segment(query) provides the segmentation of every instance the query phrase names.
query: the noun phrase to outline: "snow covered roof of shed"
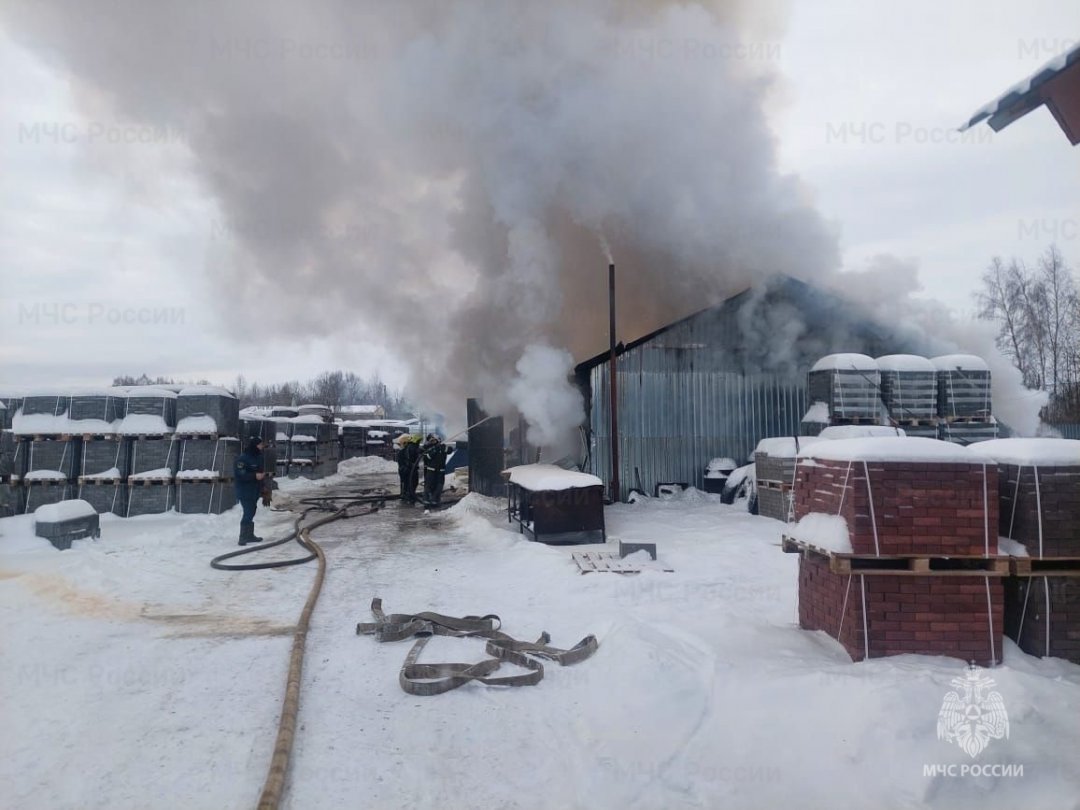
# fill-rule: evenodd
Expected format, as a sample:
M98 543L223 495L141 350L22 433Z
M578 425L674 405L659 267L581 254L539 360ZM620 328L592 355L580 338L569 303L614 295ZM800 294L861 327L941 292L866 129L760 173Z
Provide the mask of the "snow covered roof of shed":
M1049 438L1006 438L973 443L970 447L971 451L977 455L999 463L1023 466L1080 466L1080 440Z
M530 491L549 491L584 488L595 486L603 486L601 479L593 475L571 470L567 470L551 464L531 464L512 467L505 471L509 476L510 482Z
M931 362L938 371L952 371L956 370L967 371L988 371L989 367L983 359L977 356L968 354L952 354L938 356L931 359Z
M1070 49L1047 62L1031 75L1011 87L1002 94L978 109L959 130L963 131L985 120L994 131L999 131L1030 112L1045 104L1073 145L1080 144L1080 42Z
M133 387L127 391L126 396L129 398L157 398L174 399L179 395L175 392L167 389L155 387Z
M936 370L934 364L928 359L921 356L909 354L892 354L876 358L877 368L882 371L913 372L932 372Z
M913 462L928 463L981 463L983 459L973 455L969 448L936 439L900 436L842 439L819 442L801 451L798 457L804 459L848 461Z
M179 391L179 396L222 396L232 398L236 398L233 394L225 389L217 386L207 385L196 385L185 387Z
M811 371L830 370L849 370L870 371L877 370L878 366L875 360L867 355L856 353L835 353L821 358L812 366Z

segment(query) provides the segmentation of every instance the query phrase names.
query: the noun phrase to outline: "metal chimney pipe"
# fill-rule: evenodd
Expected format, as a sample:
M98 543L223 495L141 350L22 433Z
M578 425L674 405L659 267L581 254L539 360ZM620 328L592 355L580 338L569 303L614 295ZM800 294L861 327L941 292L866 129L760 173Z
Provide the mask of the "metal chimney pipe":
M616 338L615 279L615 263L609 263L609 329L610 357L609 361L610 379L609 385L610 393L611 451L611 461L610 498L613 503L621 500L620 494L618 426L618 418Z

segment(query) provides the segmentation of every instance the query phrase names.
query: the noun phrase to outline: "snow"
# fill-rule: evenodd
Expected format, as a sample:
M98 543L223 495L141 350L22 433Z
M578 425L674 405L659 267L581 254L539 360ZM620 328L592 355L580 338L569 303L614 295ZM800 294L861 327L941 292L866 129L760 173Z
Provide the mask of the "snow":
M206 415L198 415L185 417L179 420L175 429L176 433L209 434L217 433L217 423L213 416Z
M178 396L221 396L235 399L235 395L223 388L210 385L195 385L184 387L179 391Z
M68 420L68 433L79 434L109 434L117 432L122 420L109 421L98 419L85 419L75 420Z
M317 414L309 413L293 417L289 421L295 424L321 424L327 421L323 417Z
M809 447L799 453L799 458L839 461L863 461L978 464L983 460L974 456L969 448L936 439L892 436L884 437L843 439L820 442Z
M931 362L938 371L988 371L989 367L983 359L977 356L968 354L952 354L938 356L931 359Z
M12 429L15 434L22 435L66 434L71 432L71 426L66 413L57 416L46 414L36 414L24 415L22 409L18 409L12 418Z
M595 486L603 486L601 479L593 475L565 469L549 464L534 464L511 467L503 473L509 473L509 481L530 491L550 491L583 488Z
M121 478L120 471L116 466L103 472L82 476L83 478L90 479L112 480Z
M998 546L999 554L1017 557L1029 557L1028 549L1021 543L1008 537L998 537Z
M52 523L95 515L97 514L95 508L89 503L83 500L74 499L60 502L56 504L44 505L37 508L33 514L35 522Z
M153 387L132 387L127 392L127 398L155 398L174 399L178 396L177 392L163 388Z
M876 371L878 367L876 361L867 355L855 353L838 353L828 355L818 360L812 367L811 371L830 370L848 371L852 370L867 371Z
M979 456L999 463L1023 466L1080 466L1080 440L1052 438L1009 438L984 441L969 446L972 452Z
M173 476L173 471L169 468L160 468L131 475L130 478L139 479L171 479Z
M888 436L906 436L905 431L900 428L882 425L836 425L825 427L817 438L831 440L853 438L866 438Z
M397 474L397 466L396 462L373 456L368 456L341 460L338 466L339 474L358 475L374 473L388 473Z
M125 435L160 435L173 433L175 429L167 425L166 420L161 416L150 414L128 414L121 421L117 433Z
M906 354L895 354L878 357L876 361L878 369L882 371L909 372L925 372L932 373L936 370L934 364L928 359L922 356Z
M530 543L506 526L505 501L471 495L447 512L425 516L392 503L374 515L332 524L312 532L326 552L329 570L307 640L296 741L282 808L637 808L806 808L810 810L901 807L961 810L1068 807L1080 792L1075 760L1080 667L1055 659L1034 659L1006 641L1003 665L991 672L1011 718L1010 738L995 740L975 762L1025 764L1023 779L925 777L925 765L973 763L958 747L936 739L938 709L966 666L959 659L909 655L852 664L835 641L797 628L797 555L783 554L777 546L782 526L706 496L648 500L606 509L609 544L585 549L617 551L618 541L653 542L674 573L579 575L567 549ZM0 519L0 609L5 617L0 692L4 697L0 774L5 806L34 808L247 807L256 803L273 747L294 626L314 576L314 567L235 573L210 570L209 558L235 548L239 508L222 515L101 516L103 540L78 542L62 554L32 532L32 516ZM400 691L397 676L411 642L381 644L353 632L377 594L388 612L437 611L454 615L498 613L505 631L530 641L546 629L556 646L570 646L590 632L600 639L597 655L570 668L548 663L540 686L506 690L471 686L434 698L414 698ZM303 497L369 486L360 469L380 463L393 481L395 465L368 457L341 463L348 471L320 481L285 481L274 502L296 506ZM481 641L434 637L420 661L478 661L486 657ZM274 539L285 536L294 515L258 508L257 534ZM292 544L255 555L268 561L297 554Z
M812 403L806 414L802 418L801 422L812 423L828 423L830 416L828 402L817 401Z
M26 473L21 480L33 481L31 480L67 480L67 475L63 472L51 470L38 470Z
M221 477L221 473L213 470L184 470L176 473L175 478L177 481L190 480L215 479Z
M759 440L754 453L762 453L771 457L790 458L795 458L799 450L819 441L819 437L773 437Z
M839 553L853 553L849 530L845 517L821 513L811 513L806 515L793 525L787 526L787 534L797 540L818 548Z
M729 457L718 457L710 460L707 465L705 475L706 478L724 478L732 471L738 467L737 461Z

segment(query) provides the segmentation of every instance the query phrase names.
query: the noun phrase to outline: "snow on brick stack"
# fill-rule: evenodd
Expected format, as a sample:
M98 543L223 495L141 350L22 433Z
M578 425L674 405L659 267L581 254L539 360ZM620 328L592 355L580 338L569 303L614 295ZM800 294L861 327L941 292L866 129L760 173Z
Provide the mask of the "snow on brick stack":
M879 370L881 385L880 396L889 414L891 423L902 426L908 436L919 436L927 438L938 438L938 385L936 368L930 360L916 355L896 354L879 357L876 361Z
M1006 633L1026 652L1035 655L1061 657L1080 664L1080 496L1080 441L1060 439L1001 439L972 445L972 452L998 465L1001 508L999 530L1002 537L1015 544L1014 576L1006 584Z
M808 374L808 390L811 406L802 419L802 431L804 435L816 435L827 425L880 423L883 409L880 397L880 376L875 359L865 355L853 353L831 354L817 361Z
M839 640L854 660L904 653L943 654L987 665L1001 661L1004 600L1000 565L987 557L997 557L997 469L963 447L915 436L818 442L800 451L794 491L796 524L787 533L802 545L799 585L800 625L807 629L823 630ZM974 567L951 574L957 556L967 556ZM951 558L941 570L934 567L942 558Z
M939 438L956 443L967 444L996 439L999 434L997 422L992 414L991 395L991 374L985 361L976 356L963 354L937 356L931 360L936 369L938 394Z

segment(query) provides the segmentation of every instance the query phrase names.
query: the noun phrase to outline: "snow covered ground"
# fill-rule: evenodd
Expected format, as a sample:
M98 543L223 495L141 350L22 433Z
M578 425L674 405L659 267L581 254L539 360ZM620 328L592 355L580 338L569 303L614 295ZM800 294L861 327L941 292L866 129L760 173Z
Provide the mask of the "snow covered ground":
M284 805L293 808L1026 808L1080 808L1080 666L1029 657L1007 641L1005 664L991 672L1011 720L1009 739L995 740L975 759L936 736L938 710L965 665L954 659L908 656L852 664L836 641L796 627L796 558L777 546L781 525L692 490L673 499L608 508L609 539L654 542L675 573L579 574L568 549L532 544L507 528L501 502L472 497L447 512L431 514L393 504L377 515L333 524L314 533L329 557L328 575L309 636L298 734ZM7 808L244 808L254 806L266 772L278 718L292 631L315 572L314 565L273 571L225 573L210 569L209 558L236 546L238 512L220 516L103 517L102 538L60 553L33 535L29 516L0 520L0 786L0 806ZM571 668L549 664L540 686L501 690L472 685L432 699L406 696L396 679L410 642L382 644L354 632L377 594L388 612L498 613L507 632L527 640L547 629L555 646L569 647L591 632L601 641L596 656ZM279 500L397 479L365 461L324 482L287 481ZM479 641L436 637L424 651L424 661L474 661L486 657ZM1023 776L924 776L927 766L1022 765ZM259 509L257 532L280 537L292 516ZM292 545L264 555L293 555Z

